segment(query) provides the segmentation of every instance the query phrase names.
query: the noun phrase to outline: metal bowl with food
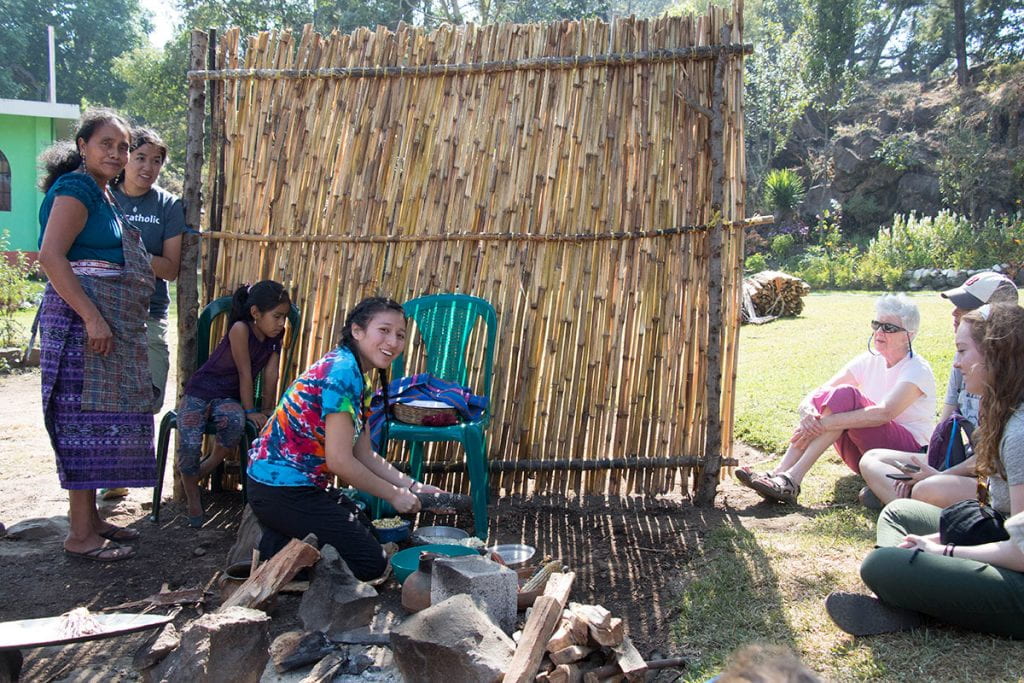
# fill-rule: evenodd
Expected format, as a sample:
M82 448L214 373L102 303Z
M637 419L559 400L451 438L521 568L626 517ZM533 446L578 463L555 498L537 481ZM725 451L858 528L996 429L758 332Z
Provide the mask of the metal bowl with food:
M439 544L446 543L453 540L460 540L468 538L470 534L463 530L456 527L448 526L428 526L417 528L412 537L412 542L419 545L432 544Z

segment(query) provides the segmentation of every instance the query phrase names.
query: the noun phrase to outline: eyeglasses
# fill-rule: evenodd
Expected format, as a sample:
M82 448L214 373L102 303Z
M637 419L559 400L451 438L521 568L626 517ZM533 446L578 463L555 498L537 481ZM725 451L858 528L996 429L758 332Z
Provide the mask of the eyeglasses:
M870 324L873 331L881 330L885 333L890 334L900 332L906 332L906 329L893 323L881 322L873 319Z

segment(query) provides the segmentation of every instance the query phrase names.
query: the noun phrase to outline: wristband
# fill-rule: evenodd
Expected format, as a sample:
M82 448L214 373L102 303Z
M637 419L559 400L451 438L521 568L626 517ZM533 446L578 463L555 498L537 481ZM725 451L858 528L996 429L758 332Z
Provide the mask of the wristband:
M253 408L255 409L249 409L245 410L245 414L252 414L262 412L258 409Z

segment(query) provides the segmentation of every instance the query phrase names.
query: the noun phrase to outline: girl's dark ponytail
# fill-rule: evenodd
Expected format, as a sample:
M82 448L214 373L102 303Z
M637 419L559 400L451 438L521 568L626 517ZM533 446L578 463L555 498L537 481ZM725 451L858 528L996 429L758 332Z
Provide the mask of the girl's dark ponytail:
M264 280L251 285L242 285L233 292L229 321L229 326L239 321L249 322L252 318L251 313L251 307L255 306L261 313L271 310L284 303L291 303L287 290L281 284L271 280Z

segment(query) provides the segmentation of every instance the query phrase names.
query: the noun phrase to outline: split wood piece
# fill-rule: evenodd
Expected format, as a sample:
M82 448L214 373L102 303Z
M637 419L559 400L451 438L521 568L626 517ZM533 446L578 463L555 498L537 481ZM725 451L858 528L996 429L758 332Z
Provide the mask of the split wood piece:
M578 662L586 658L594 649L588 646L582 645L574 645L563 649L550 652L549 656L551 660L556 666Z
M587 605L576 603L570 603L569 609L587 622L589 626L604 629L609 629L611 625L611 613L606 609L599 605Z
M522 634L503 680L507 683L526 683L534 680L545 651L545 647L556 627L566 603L570 586L575 574L571 572L564 575L556 573L552 575L548 583L553 596L545 588L545 594L538 597L524 626ZM570 577L564 580L563 576Z
M647 670L648 666L644 659L637 650L628 637L624 637L621 644L612 648L617 663L622 672L626 676L628 681L642 681Z
M570 611L580 619L587 623L590 636L596 643L604 647L612 647L621 643L624 635L622 619L612 617L608 610L598 605L581 605L577 603L570 603Z
M607 676L599 676L593 671L586 672L583 677L583 683L618 683L627 679L625 677L621 672L618 672L616 666L616 673L613 673Z
M612 663L589 671L584 674L584 679L585 683L596 683L617 675L621 675L622 671L617 663ZM683 657L654 660L646 662L647 670L651 671L666 668L682 668L686 666L689 660Z
M568 610L568 615L564 616L555 633L549 641L546 649L551 652L564 649L573 645L586 645L588 641L589 627L586 621L577 615Z
M143 599L103 608L102 611L111 611L136 608L146 606L161 606L195 604L204 602L209 594L202 589L188 589L176 591L167 591L163 590L159 593L151 595Z
M609 621L609 628L600 628L591 624L589 630L590 636L599 644L604 647L615 647L622 643L624 638L624 633L623 622L621 618L612 617Z
M277 594L283 586L290 582L299 570L314 565L320 556L316 537L310 533L304 540L293 539L280 551L271 558L253 571L249 578L222 604L218 611L223 611L230 607L238 606L259 609L263 609L271 598Z
M575 577L575 572L568 572L564 573L553 573L548 580L544 589L543 595L555 598L563 609L567 603L569 595L571 591L571 587Z
M549 683L582 683L583 679L583 673L579 666L572 664L561 664L545 674L545 680Z

